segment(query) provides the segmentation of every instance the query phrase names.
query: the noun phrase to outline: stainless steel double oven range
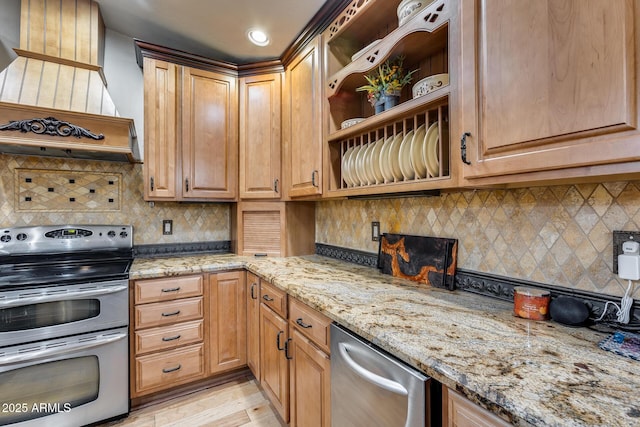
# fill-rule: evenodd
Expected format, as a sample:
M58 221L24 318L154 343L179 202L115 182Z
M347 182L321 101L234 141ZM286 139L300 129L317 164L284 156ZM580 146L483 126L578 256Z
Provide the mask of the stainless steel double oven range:
M0 230L0 425L29 426L80 426L127 414L129 410L128 373L128 274L133 259L131 226L86 225L80 226L65 225L61 226L21 227Z

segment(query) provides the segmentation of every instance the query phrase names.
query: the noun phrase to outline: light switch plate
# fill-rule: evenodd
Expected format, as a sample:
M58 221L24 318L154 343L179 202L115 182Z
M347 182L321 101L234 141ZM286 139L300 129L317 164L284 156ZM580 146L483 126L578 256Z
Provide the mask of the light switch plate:
M173 228L172 224L172 220L163 220L163 227L162 229L163 233L161 234L166 235L172 235Z
M372 241L379 241L380 235L380 222L378 221L373 221L371 224L371 237Z

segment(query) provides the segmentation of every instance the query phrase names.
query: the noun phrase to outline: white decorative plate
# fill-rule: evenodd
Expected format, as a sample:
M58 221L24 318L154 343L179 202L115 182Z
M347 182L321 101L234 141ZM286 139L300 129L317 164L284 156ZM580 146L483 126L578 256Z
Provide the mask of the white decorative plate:
M380 138L375 144L372 150L370 161L372 170L377 184L384 183L384 176L381 169L380 162L380 158L382 149L385 141L384 138Z
M371 159L373 150L375 143L371 142L372 143L368 143L363 158L363 170L367 180L366 184L369 185L375 184L376 179L372 168Z
M393 182L394 178L389 160L390 149L394 139L394 135L387 138L382 147L379 160L380 168L385 182Z
M426 128L423 123L415 132L411 144L411 158L410 156L411 165L415 172L417 178L425 178L427 171L426 164L423 158L423 147L425 143L425 138Z
M439 132L438 122L434 122L429 128L426 134L425 139L426 143L424 147L423 155L429 175L433 177L439 176L438 146Z
M349 165L349 159L353 152L355 147L349 147L343 156L341 165L342 169L342 176L348 187L354 186L354 182L351 177Z
M389 165L395 181L401 181L403 178L402 172L400 166L400 148L403 138L403 134L399 132L395 137L390 149L389 154Z
M449 84L449 74L444 73L430 76L420 80L413 85L412 89L413 97L414 99L423 96Z
M349 174L355 186L360 186L360 180L357 171L357 157L359 153L363 146L355 146L354 150L351 155L349 159L349 164L348 166L349 170Z
M345 129L363 121L364 120L366 120L363 118L354 118L343 121L341 124L341 129Z
M415 173L411 165L411 144L414 132L411 130L405 135L403 140L401 144L399 156L400 168L403 176L405 180L411 180L415 177Z
M368 180L365 174L364 167L364 157L366 150L368 146L364 144L358 152L356 159L355 167L358 178L359 185L367 185Z

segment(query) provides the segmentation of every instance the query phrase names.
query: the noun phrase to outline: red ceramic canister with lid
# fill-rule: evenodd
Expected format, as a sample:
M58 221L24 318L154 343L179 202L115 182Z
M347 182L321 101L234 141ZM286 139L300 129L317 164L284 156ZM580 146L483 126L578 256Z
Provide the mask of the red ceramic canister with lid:
M545 290L525 287L514 287L514 314L519 317L535 320L549 320L549 312L550 292Z

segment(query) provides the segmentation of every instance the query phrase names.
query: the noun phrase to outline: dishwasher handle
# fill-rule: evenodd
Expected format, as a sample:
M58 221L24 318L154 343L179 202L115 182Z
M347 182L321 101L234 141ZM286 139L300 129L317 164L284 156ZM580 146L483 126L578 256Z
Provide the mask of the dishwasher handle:
M354 361L349 354L349 345L341 341L338 345L340 355L349 367L360 376L367 381L381 388L403 396L408 396L408 390L399 383L376 374L366 369Z

